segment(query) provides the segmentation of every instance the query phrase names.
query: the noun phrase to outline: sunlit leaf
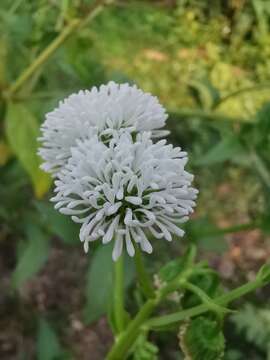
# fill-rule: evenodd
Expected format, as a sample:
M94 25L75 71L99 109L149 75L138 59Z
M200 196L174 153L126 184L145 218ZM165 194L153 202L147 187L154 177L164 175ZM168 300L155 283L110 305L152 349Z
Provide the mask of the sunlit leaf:
M9 159L11 155L11 151L9 146L3 141L0 141L0 166L2 166L6 164Z
M6 62L7 54L7 42L6 40L4 36L0 37L0 85L1 85L5 84L6 80L7 70Z
M40 160L37 154L37 146L38 148L37 138L39 135L39 128L37 120L27 107L22 104L9 103L5 123L7 136L10 146L20 162L29 175L33 184L36 197L41 198L49 189L51 182L50 176L45 173L39 168L40 164Z

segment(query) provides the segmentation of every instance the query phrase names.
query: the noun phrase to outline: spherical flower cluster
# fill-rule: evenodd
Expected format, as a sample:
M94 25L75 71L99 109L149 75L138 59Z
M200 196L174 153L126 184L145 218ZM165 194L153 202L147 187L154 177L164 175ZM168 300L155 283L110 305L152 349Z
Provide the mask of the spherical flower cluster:
M164 140L153 141L153 136L159 135L158 130L166 120L165 112L156 99L136 88L126 84L120 85L110 84L87 92L72 96L47 118L43 127L43 147L39 150L45 161L45 169L54 172L56 195L51 199L56 203L55 208L64 214L71 216L73 221L81 224L79 236L87 253L90 242L100 239L104 245L113 241L113 260L117 260L125 246L128 255L133 256L135 252L135 242L144 252L152 253L152 246L149 238L172 240L172 235L183 236L184 232L178 225L187 220L195 205L197 190L191 187L193 176L185 171L187 153L175 148ZM88 113L88 117L81 115ZM72 132L72 118L74 122Z
M73 94L58 105L60 106L46 115L46 119L41 128L42 136L40 139L43 145L39 152L44 161L42 169L56 174L66 163L70 155L70 148L76 144L77 139L88 139L97 134L101 140L105 142L110 140L114 136L120 132L124 132L134 133L146 131L151 131L153 137L160 137L166 135L167 131L160 130L165 124L167 117L165 110L159 103L157 98L139 89L134 85L124 84L117 84L111 81L106 85L102 85L98 90L95 86L90 91L86 90Z

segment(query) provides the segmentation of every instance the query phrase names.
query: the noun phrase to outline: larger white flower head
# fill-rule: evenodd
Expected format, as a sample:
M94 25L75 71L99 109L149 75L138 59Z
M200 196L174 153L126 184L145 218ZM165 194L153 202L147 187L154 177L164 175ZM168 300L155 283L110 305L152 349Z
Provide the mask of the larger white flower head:
M40 139L42 146L38 152L44 161L42 167L45 171L49 171L56 174L66 163L70 155L70 150L72 146L76 145L76 139L89 139L96 134L102 142L108 142L116 133L118 134L124 131L135 134L144 131L151 131L152 137L162 136L169 132L160 130L165 124L167 117L165 110L160 104L157 98L150 95L137 88L135 85L131 86L127 83L118 85L114 82L110 82L106 85L102 85L98 90L95 86L91 90L80 91L76 94L73 94L60 103L56 109L46 115L46 119L41 128L42 136Z
M97 135L85 140L79 140L76 146L71 149L71 156L66 166L59 172L55 190L57 194L52 200L56 203L55 207L63 214L71 215L75 222L81 223L80 238L84 243L85 251L88 251L89 243L100 238L104 244L114 241L113 256L114 261L121 255L124 244L130 257L134 255L134 242L138 243L142 250L148 253L152 253L152 246L147 237L147 232L157 239L164 238L168 241L172 241L172 233L181 236L185 233L177 226L188 219L188 215L193 211L197 190L191 187L193 176L184 170L188 155L179 148L174 148L163 140L153 143L149 133L141 133L133 140L131 134L126 133L114 138L106 145L100 141Z

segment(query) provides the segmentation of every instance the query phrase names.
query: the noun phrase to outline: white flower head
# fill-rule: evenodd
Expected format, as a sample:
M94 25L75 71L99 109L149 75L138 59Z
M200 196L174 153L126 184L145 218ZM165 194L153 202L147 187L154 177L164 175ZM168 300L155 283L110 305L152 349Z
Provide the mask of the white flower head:
M67 164L59 173L56 182L56 196L51 200L56 202L55 208L64 214L72 216L73 221L81 223L80 240L84 242L84 249L88 252L89 242L101 239L104 244L114 241L113 260L117 260L121 254L125 244L128 255L133 256L135 252L134 241L138 244L142 250L148 253L152 253L152 246L146 235L150 234L157 239L172 240L172 233L183 237L184 231L178 225L185 222L193 211L197 190L191 187L193 176L184 170L188 158L186 153L168 144L163 139L153 144L149 133L145 132L137 135L135 140L127 132L116 138L111 139L108 145L103 144L96 135L88 139L77 141L77 145L71 149L71 156Z
M42 136L39 140L41 141L42 145L38 152L44 161L42 166L43 170L51 172L55 174L65 165L70 155L70 148L75 145L78 139L89 139L98 134L99 139L106 143L115 135L125 131L134 134L145 131L150 131L152 137L160 137L166 135L168 131L160 130L165 124L167 117L166 110L162 107L157 98L139 89L134 85L132 86L126 83L122 84L117 84L111 81L106 85L102 85L99 89L94 87L90 90L83 90L71 95L63 101L59 103L58 107L46 115L46 118L41 128Z

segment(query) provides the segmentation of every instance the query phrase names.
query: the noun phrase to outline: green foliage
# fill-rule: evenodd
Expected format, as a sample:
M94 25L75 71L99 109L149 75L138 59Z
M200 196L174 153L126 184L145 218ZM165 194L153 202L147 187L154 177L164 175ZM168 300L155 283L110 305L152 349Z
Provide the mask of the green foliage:
M225 342L223 334L217 321L204 317L197 317L188 324L183 331L183 335L180 328L180 346L184 353L187 359L192 360L219 360L223 359L224 352L225 346Z
M18 288L22 286L24 282L39 271L47 260L49 251L49 239L47 234L38 226L34 224L29 223L26 227L26 242L25 246L23 250L19 255L18 262L15 270L12 276L12 283L14 287Z
M243 336L244 336L247 341L255 345L267 355L268 360L270 357L270 310L267 308L256 308L254 305L247 303L235 314L230 317L231 321L236 325L237 332Z

